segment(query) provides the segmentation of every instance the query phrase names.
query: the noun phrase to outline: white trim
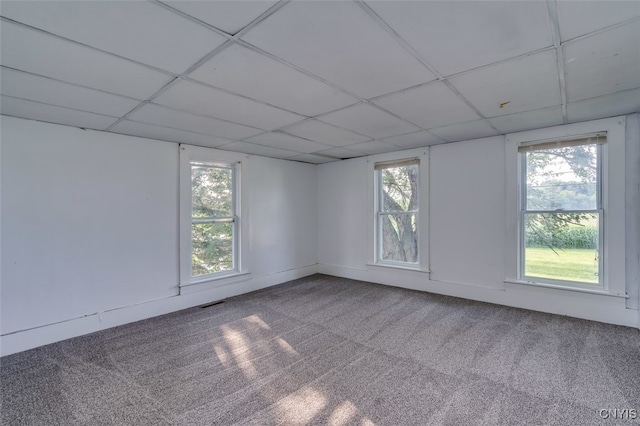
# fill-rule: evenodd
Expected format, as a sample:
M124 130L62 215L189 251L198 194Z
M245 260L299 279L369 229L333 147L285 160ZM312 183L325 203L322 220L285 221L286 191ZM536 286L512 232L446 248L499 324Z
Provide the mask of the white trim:
M224 285L199 291L188 291L188 293L97 313L61 322L7 334L0 337L0 356L4 356L67 339L130 323L213 302L312 275L318 271L316 264L252 278L243 282L232 285ZM190 289L199 286L189 286Z
M367 218L367 252L367 264L389 268L402 269L425 272L429 270L429 236L428 232L429 228L428 206L429 194L429 147L420 148L375 155L367 157L367 169L366 173L367 183L367 203L369 207ZM396 161L419 159L419 205L417 217L418 225L418 264L412 264L408 263L398 267L398 263L385 261L378 261L376 248L377 238L378 191L377 175L375 169L375 163L388 163Z
M626 299L622 297L608 297L604 295L573 291L565 288L559 289L506 283L505 288L488 287L424 279L425 275L421 272L408 270L401 271L389 268L363 269L323 264L318 264L318 273L358 280L472 300L537 311L632 327L638 327L639 311L625 308Z
M218 286L225 285L230 282L246 281L246 280L250 279L251 273L249 272L240 273L236 271L227 271L229 272L219 274L194 277L189 283L181 286L182 290L187 287L199 286L205 284L214 283Z
M421 269L418 264L396 263L392 263L388 262L388 263L379 262L374 264L370 263L366 263L366 267L381 268L387 268L403 270L412 271L423 273L430 273L430 271ZM415 264L415 267L410 266Z
M249 228L248 190L242 182L248 182L247 175L249 171L249 155L189 145L180 144L179 197L179 235L180 287L184 288L189 285L216 280L226 280L231 276L249 274L248 244ZM234 259L237 263L234 270L221 273L195 277L191 277L191 223L192 219L191 182L191 162L199 162L213 164L234 165L234 178L235 182L234 193L235 214L239 218L239 226L235 226L237 233L234 239Z
M630 297L626 294L622 294L612 293L605 290L598 286L594 286L593 290L584 286L580 287L569 284L561 283L563 284L553 284L545 282L541 282L525 281L521 280L519 281L505 281L506 284L527 285L548 288L564 290L581 292L606 296L617 297L626 299Z
M520 241L520 225L519 198L521 194L518 188L519 177L521 172L521 163L518 159L518 146L529 141L570 138L575 135L603 132L607 132L607 141L602 150L602 167L604 191L602 200L604 228L603 261L603 291L608 294L625 294L626 281L625 276L625 213L625 116L605 119L509 134L505 138L505 187L506 195L505 238L505 282L514 283L523 283L518 274L520 267L519 245ZM564 290L582 291L583 287L566 286Z
M518 143L518 159L519 164L518 183L519 187L518 248L518 283L534 283L570 287L579 289L592 284L585 282L575 282L567 280L559 280L542 277L526 275L525 266L525 227L523 222L528 214L569 214L573 213L586 214L598 214L598 239L597 243L598 257L598 281L596 287L600 290L605 289L604 270L604 263L605 239L603 190L606 177L603 169L607 159L606 151L601 144L596 145L596 209L570 210L561 209L557 210L535 210L527 208L527 163L526 154L539 149L544 150L546 145L555 145L551 142L540 142L540 145L535 142ZM574 146L558 142L556 147ZM578 138L570 140L583 142L589 139ZM523 144L531 150L521 150ZM602 136L604 132L599 132L597 136ZM602 143L606 142L606 132L605 136Z

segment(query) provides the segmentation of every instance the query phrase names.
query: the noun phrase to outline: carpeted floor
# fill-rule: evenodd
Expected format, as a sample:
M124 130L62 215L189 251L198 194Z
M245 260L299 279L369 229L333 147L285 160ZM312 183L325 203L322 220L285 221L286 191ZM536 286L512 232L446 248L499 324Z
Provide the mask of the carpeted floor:
M315 275L204 308L194 308L54 344L0 359L2 425L269 425L273 424L384 425L495 425L540 424L575 425L640 423L640 334L638 330L331 277ZM637 420L602 419L599 409L638 409Z

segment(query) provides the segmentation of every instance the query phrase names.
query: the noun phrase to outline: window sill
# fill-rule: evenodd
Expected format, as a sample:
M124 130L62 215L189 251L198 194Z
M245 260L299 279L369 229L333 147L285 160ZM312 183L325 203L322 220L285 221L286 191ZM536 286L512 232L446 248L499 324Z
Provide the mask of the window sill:
M515 280L505 280L504 282L507 284L523 285L569 291L586 293L591 294L614 297L627 299L630 296L626 294L622 294L614 293L610 292L601 288L596 289L592 289L580 287L567 286L554 284L534 282L529 281Z
M190 282L186 283L180 285L181 288L195 286L203 284L214 283L220 283L220 285L224 285L242 281L248 279L252 272L244 271L246 272L232 272L227 274L223 274L215 276L208 276L191 280Z
M407 266L394 264L376 263L366 263L366 267L382 268L386 268L404 270L413 272L426 273L430 273L430 271L421 269L419 266Z

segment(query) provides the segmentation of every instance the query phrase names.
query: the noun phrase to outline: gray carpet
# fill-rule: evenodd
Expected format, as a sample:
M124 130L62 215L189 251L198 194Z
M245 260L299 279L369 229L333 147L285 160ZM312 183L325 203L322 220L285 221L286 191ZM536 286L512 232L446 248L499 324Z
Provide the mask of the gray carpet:
M296 425L307 424L350 425L394 425L639 424L640 420L601 419L598 409L640 409L640 335L638 330L331 277L316 275L232 299L207 308L194 308L42 347L0 359L2 425Z

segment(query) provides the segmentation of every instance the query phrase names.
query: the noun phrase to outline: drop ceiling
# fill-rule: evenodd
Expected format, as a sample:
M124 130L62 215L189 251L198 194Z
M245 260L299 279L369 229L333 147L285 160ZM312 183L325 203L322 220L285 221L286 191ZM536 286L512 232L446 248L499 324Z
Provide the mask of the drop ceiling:
M343 1L1 1L0 110L1 114L110 132L318 164L342 159L545 127L640 111L640 1Z

